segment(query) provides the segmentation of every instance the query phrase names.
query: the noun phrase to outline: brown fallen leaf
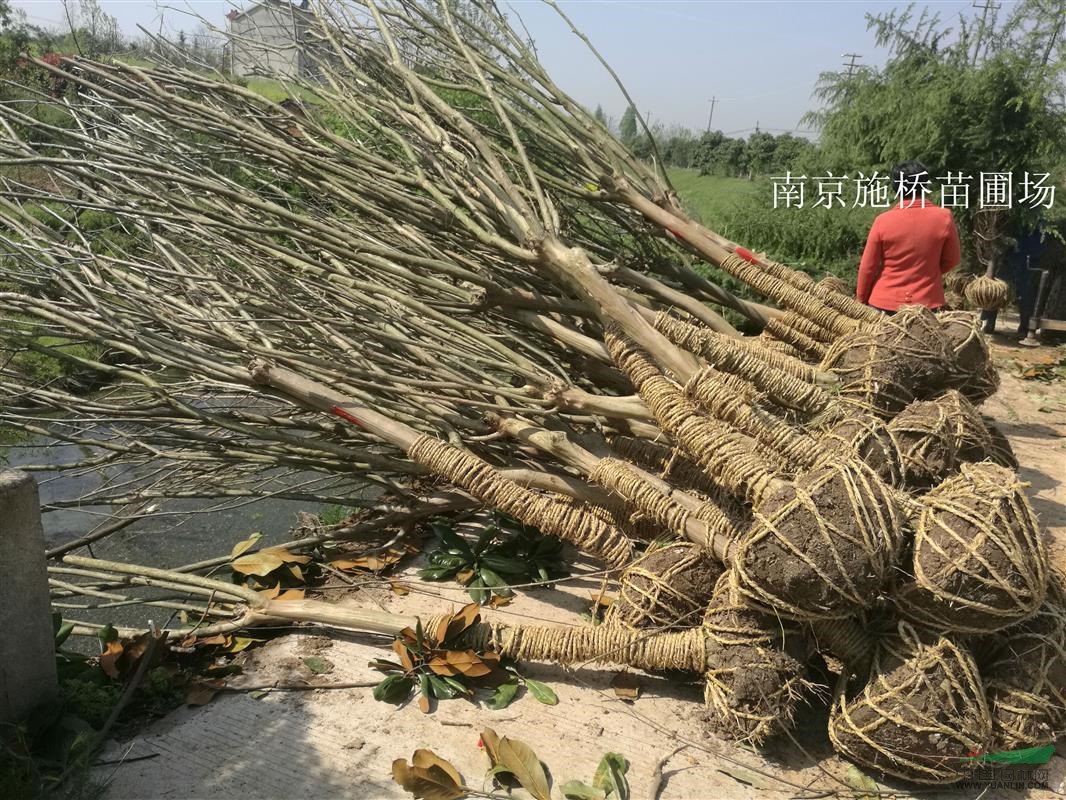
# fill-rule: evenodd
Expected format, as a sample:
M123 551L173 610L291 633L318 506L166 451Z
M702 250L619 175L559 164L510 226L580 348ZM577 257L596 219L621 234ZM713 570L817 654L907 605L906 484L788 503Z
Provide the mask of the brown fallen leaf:
M262 533L258 532L255 532L247 539L235 544L231 551L231 558L236 558L251 549L262 537Z
M426 749L415 750L410 766L404 759L398 759L393 762L392 773L394 781L416 798L423 800L457 800L468 795L460 775L454 766L431 751Z
M390 588L393 593L399 596L405 596L409 594L411 590L410 587L400 582L392 581L390 584Z
M276 600L281 601L303 600L305 596L305 588L290 588L277 595Z
M211 701L216 694L225 686L225 682L221 679L206 680L198 679L193 682L187 687L185 697L185 704L192 706L197 706L204 705Z
M636 675L627 671L619 671L612 679L610 685L616 696L620 699L630 701L636 700L639 696L640 692L640 685Z
M124 650L123 646L117 639L106 643L104 651L99 657L99 662L102 669L107 676L113 679L119 679L119 672L117 663L123 654Z
M494 594L490 597L489 604L493 609L499 608L511 604L513 600L513 596L503 596Z
M274 547L264 549L256 553L240 556L233 561L231 566L234 571L243 574L264 577L280 567L287 564L293 565L306 564L311 561L311 556L295 554L281 547Z

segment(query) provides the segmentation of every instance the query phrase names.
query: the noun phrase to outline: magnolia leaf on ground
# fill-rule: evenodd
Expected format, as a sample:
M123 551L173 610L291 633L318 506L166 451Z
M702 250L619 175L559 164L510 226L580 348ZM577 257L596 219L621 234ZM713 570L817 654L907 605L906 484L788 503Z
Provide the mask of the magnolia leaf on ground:
M492 763L492 774L508 773L537 800L550 800L550 789L545 771L538 757L530 747L519 740L506 737L499 737L494 730L487 728L481 734L481 738Z
M240 652L252 645L262 642L264 640L248 637L234 636L232 639L232 643L226 648L227 652L234 653Z
M390 590L398 596L404 596L409 594L411 590L409 586L399 582L394 581L390 582Z
M528 678L522 678L527 689L533 697L541 703L547 705L556 705L558 702L558 697L552 688L544 683Z
M279 584L271 587L259 590L259 594L267 599L272 600L278 598L281 593L281 588Z
M117 664L123 653L124 649L121 643L117 641L109 641L104 644L104 650L99 657L99 662L102 670L109 678L116 679L120 676Z
M845 775L845 780L849 787L855 790L854 800L876 800L880 795L877 784L874 780L855 765L850 765Z
M414 683L412 678L402 675L390 675L374 687L372 693L375 700L398 704L404 702L409 696Z
M334 668L334 664L330 661L317 656L310 656L302 659L303 663L312 673L317 675L330 673Z
M727 767L717 766L718 771L738 781L749 785L756 789L763 790L774 790L780 788L779 784L770 779L755 772L736 765L730 765Z
M412 552L417 552L417 548L408 546L390 548L381 552L346 558L342 556L329 562L332 567L342 571L349 571L358 570L376 572L382 571L396 564Z
M243 574L265 577L275 570L287 564L305 564L311 561L310 556L291 553L283 548L276 547L264 549L258 552L242 556L234 560L231 565L234 571Z
M479 603L468 603L451 617L441 621L436 632L435 638L438 643L449 641L463 632L478 621L480 613Z
M635 674L627 671L619 671L613 678L610 685L616 696L621 699L630 701L635 700L639 697L640 691L640 684Z
M489 604L491 608L496 609L511 604L514 598L511 596L495 595L490 597Z
M508 707L514 699L516 695L520 685L516 679L502 684L497 687L490 699L486 702L486 706L492 710L499 710Z
M429 750L420 749L415 751L410 765L403 759L398 759L393 762L392 773L394 781L416 798L423 800L456 800L466 796L467 791L457 770L448 762Z
M251 549L262 537L262 533L258 532L253 532L249 538L235 544L231 551L230 558L236 558Z
M435 658L430 661L430 668L438 674L453 675L457 673L473 678L486 676L492 672L492 668L473 650L459 651L449 651L444 652L440 657ZM452 671L442 671L434 666L443 661Z
M607 795L602 789L588 785L578 780L571 780L561 786L560 789L567 800L605 800Z
M402 666L405 671L410 672L415 669L415 665L408 648L403 641L397 639L392 642L392 648L397 654L400 659Z
M629 800L630 794L629 784L625 776L629 768L629 764L623 755L613 752L608 752L603 755L597 767L593 780L593 787L603 790L605 794L613 797L617 800Z

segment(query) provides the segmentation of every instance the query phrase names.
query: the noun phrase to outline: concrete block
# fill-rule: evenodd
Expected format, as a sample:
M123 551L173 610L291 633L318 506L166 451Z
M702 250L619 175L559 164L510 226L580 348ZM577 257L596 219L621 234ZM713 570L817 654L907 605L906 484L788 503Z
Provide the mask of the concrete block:
M15 470L2 470L0 474L0 722L15 722L23 720L37 707L53 700L58 691L44 543L37 484L29 474Z

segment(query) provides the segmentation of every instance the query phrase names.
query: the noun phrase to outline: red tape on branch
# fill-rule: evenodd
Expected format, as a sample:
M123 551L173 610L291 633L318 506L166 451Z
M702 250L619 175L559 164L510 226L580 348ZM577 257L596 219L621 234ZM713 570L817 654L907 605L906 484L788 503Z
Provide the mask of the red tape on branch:
M364 427L359 419L339 406L332 406L330 409L331 413L352 423L359 427Z
M734 251L736 255L737 255L751 264L757 264L758 260L755 255L745 248L737 246Z

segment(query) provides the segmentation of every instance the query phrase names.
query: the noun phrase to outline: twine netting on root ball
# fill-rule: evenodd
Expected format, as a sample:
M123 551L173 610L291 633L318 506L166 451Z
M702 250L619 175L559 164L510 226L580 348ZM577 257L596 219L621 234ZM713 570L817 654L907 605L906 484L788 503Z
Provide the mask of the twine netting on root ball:
M1004 751L1055 743L1066 733L1066 581L1059 571L1053 571L1046 602L1033 617L995 636L996 657L982 671L988 690L988 700L993 726L993 751Z
M618 595L608 610L604 623L633 629L646 628L665 629L698 627L711 598L715 584L723 570L700 546L686 542L675 542L659 547L653 547L624 571L620 579Z
M842 680L831 712L829 736L838 752L860 764L865 769L919 783L946 784L962 780L973 767L972 754L987 752L992 738L992 725L980 675L969 651L947 637L922 636L905 624L900 624L898 635L880 641L869 680L856 692Z
M997 311L1003 309L1009 304L1011 297L1010 285L1000 279L987 276L982 276L975 279L965 287L965 297L972 306L985 311Z
M981 633L1003 629L1033 614L1043 602L1047 591L1048 569L1046 544L1024 492L1024 486L1010 470L988 462L961 465L960 474L939 485L919 500L921 508L913 545L913 580L901 583L894 596L902 615L932 630Z

